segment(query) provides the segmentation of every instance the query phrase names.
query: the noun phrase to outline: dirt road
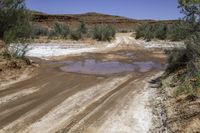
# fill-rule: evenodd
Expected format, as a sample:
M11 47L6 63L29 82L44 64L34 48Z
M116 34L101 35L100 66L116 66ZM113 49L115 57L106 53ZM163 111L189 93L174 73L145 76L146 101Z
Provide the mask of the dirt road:
M41 65L36 76L26 80L14 84L6 88L0 90L0 133L52 133L56 132L63 133L69 132L71 133L75 132L96 133L144 133L149 132L152 125L152 116L151 107L148 106L149 102L149 97L153 96L154 91L147 88L147 81L153 76L164 69L164 59L160 56L155 56L155 52L143 51L129 51L119 51L95 54L84 54L83 56L69 57L61 60L49 61L37 60Z

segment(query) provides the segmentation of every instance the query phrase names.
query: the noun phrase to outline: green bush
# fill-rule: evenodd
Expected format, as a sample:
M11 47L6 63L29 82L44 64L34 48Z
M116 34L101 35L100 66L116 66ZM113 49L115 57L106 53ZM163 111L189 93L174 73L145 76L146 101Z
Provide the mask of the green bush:
M1 0L0 3L0 39L3 39L4 42L6 42L5 48L6 48L5 52L11 56L9 57L17 57L24 58L24 56L27 50L28 45L27 42L29 41L27 41L31 36L31 26L30 21L31 17L30 15L25 8L25 0Z
M92 31L92 35L93 39L95 39L99 41L109 41L113 38L114 38L116 33L115 29L111 26L107 25L108 26L103 25L101 26L95 26Z
M151 32L153 28L154 27L149 26L149 28L148 26L144 34L144 39L147 41L151 41L154 37L155 36L154 32Z
M196 72L195 75L195 77L194 78L196 79L196 83L195 81L194 84L195 88L200 89L200 72Z
M4 12L5 14L9 13L7 18L0 18L0 20L2 19L6 19L7 24L1 24L4 25L1 29L1 33L0 33L3 39L6 43L11 43L17 41L24 40L24 38L29 38L31 35L31 27L29 22L30 18L28 13L21 9L10 9L6 11L8 12L1 11L3 12L0 13Z
M167 38L167 34L168 30L167 26L162 24L158 24L160 25L155 25L155 30L154 28L155 34L155 38L157 38L161 40L165 40Z
M136 39L142 38L148 41L155 38L157 39L164 40L169 39L167 40L176 41L185 40L189 34L188 30L186 30L191 28L189 24L188 26L188 23L180 21L171 25L163 24L143 24L139 26L136 30Z
M81 23L78 29L82 34L86 34L87 32L88 31L84 22L81 22Z
M49 32L48 30L49 29L38 25L34 25L33 27L32 25L32 37L41 36L47 36Z
M180 87L179 85L177 89L176 89L174 94L176 95L174 96L180 96L178 95L186 94L194 96L199 96L200 94L200 72L197 72L197 74L196 72L192 78L188 77L184 77L182 82L181 82Z
M154 30L152 26L147 24L143 24L139 26L136 30L136 39L142 38L148 41L152 41L150 40L154 38L154 31L152 30Z
M167 33L167 39L173 41L180 41L185 40L189 35L191 33L186 30L189 29L190 29L190 25L189 24L185 22L179 21L179 22L174 24L170 26L169 25L169 29Z
M55 24L53 28L50 32L49 35L50 33L50 37L54 37L52 36L56 37L60 37L67 38L70 33L70 30L68 26L62 24L56 23Z
M50 30L48 34L48 38L50 39L54 39L53 38L57 37L57 35L55 31L54 30Z
M194 32L192 36L191 34L191 37L184 43L188 46L186 48L187 54L187 56L189 60L187 63L188 72L192 75L193 75L197 72L200 71L200 32L196 32L195 34Z
M70 36L70 38L74 40L78 40L82 39L82 34L80 30L75 30L77 31L71 31Z
M168 65L166 71L167 73L171 73L177 70L182 67L186 66L186 62L188 61L187 52L185 49L173 49L175 50L166 51L166 52L168 55L168 60L167 58Z
M185 81L175 90L174 95L177 96L184 94L195 95L196 95L196 92L191 83L187 80Z
M18 39L18 41L23 38L27 38L30 37L31 34L30 29L31 29L30 24L30 17L29 13L25 10L24 1L25 0L1 0L0 5L1 9L0 7L0 38L6 39L6 43L10 43L16 41L14 40Z
M171 73L172 72L173 72L181 67L187 67L189 74L189 75L193 75L200 70L200 37L200 33L197 33L193 35L185 42L186 46L186 49L175 49L171 51L168 52L168 63L167 72Z

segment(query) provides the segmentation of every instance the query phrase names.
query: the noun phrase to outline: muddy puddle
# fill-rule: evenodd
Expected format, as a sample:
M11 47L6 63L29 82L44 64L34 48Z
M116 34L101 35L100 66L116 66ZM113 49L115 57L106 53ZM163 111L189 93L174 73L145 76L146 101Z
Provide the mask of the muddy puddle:
M139 55L138 57L137 54L132 51L120 51L112 53L97 54L93 55L95 54L88 55L83 58L77 58L61 62L62 66L59 69L66 72L83 74L96 75L102 75L115 74L133 72L138 72L142 73L150 71L154 69L163 69L165 68L165 64L159 61L153 60L147 60L139 59Z

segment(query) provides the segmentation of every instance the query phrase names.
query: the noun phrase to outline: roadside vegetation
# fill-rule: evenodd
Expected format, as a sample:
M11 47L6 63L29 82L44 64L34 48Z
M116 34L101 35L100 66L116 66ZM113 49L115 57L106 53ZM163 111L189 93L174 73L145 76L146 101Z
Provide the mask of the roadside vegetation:
M187 94L195 95L196 96L200 94L200 65L200 13L200 2L195 3L188 3L183 0L179 0L179 8L181 8L181 11L186 15L183 19L187 26L184 25L183 27L179 28L178 33L177 39L181 39L179 34L184 34L186 49L177 49L170 52L169 53L168 63L169 63L168 67L166 71L168 74L176 72L179 73L179 79L178 81L180 85L177 89L176 95Z
M31 36L31 25L30 21L31 19L30 14L26 11L25 6L24 0L1 0L0 3L0 39L4 41L5 43L3 44L4 48L3 52L1 54L1 59L2 57L11 58L24 58L25 53L27 49L28 44L27 41ZM12 43L14 43L17 45L12 45ZM8 50L11 49L13 50Z
M115 37L116 31L114 27L107 25L100 25L96 26L93 28L89 30L86 26L84 22L81 22L78 28L77 29L73 29L66 25L56 22L58 23L55 23L54 27L50 29L37 25L36 25L32 27L33 31L32 37L34 38L38 38L41 36L48 36L49 39L66 39L79 40L87 38L91 38L100 41L110 41Z
M160 24L143 24L138 27L136 31L136 39L137 39L141 38L147 40L145 41L150 41L153 39L165 40L174 41L184 41L186 46L186 49L176 49L165 52L168 54L168 66L166 70L166 74L168 75L172 74L179 73L176 81L180 86L177 88L176 95L180 95L184 93L185 94L200 95L200 82L199 78L200 72L200 1L191 2L186 0L178 0L179 6L181 10L181 11L185 16L182 20L178 20L180 21L172 25Z
M28 58L24 57L28 49L29 42L31 38L32 27L31 22L31 16L27 11L25 7L25 1L23 0L0 0L0 84L3 82L9 81L14 79L17 78L25 73L29 72L33 70L33 66L31 62Z
M158 24L160 23L154 24L143 24L139 26L136 30L136 39L140 39L141 38L146 40L147 41L151 41L152 39L167 40L174 41L178 41L185 40L187 37L189 33L187 31L190 25L187 23L181 20L180 20L175 23L171 25L165 24Z
M93 39L95 39L99 41L110 41L113 37L114 39L114 37L116 33L115 29L111 26L107 26L103 25L104 26L95 26L92 31L92 35Z
M30 12L26 9L25 4L25 0L1 0L0 3L0 40L2 40L1 47L1 52L0 54L1 58L5 58L10 60L12 59L21 58L26 60L25 55L28 50L28 48L29 42L41 37L42 36L48 37L48 39L66 39L79 40L87 38L90 38L95 39L99 41L110 41L114 38L115 34L116 33L114 28L108 25L100 25L96 26L92 29L89 30L86 26L84 22L81 22L79 26L77 28L73 29L67 25L58 22L54 24L54 26L50 28L49 27L41 26L36 24L32 24L32 20Z

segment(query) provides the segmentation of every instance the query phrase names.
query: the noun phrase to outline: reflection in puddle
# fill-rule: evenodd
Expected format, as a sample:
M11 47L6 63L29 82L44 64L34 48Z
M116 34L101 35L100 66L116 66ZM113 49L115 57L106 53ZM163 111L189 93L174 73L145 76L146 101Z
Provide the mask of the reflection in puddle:
M61 67L61 70L68 72L80 73L85 74L96 74L101 75L110 74L114 74L118 73L135 71L138 72L147 72L153 69L163 69L165 66L163 64L159 64L151 61L143 62L131 62L127 63L119 61L106 61L91 59L86 59L82 61L67 61L65 62L63 67Z

